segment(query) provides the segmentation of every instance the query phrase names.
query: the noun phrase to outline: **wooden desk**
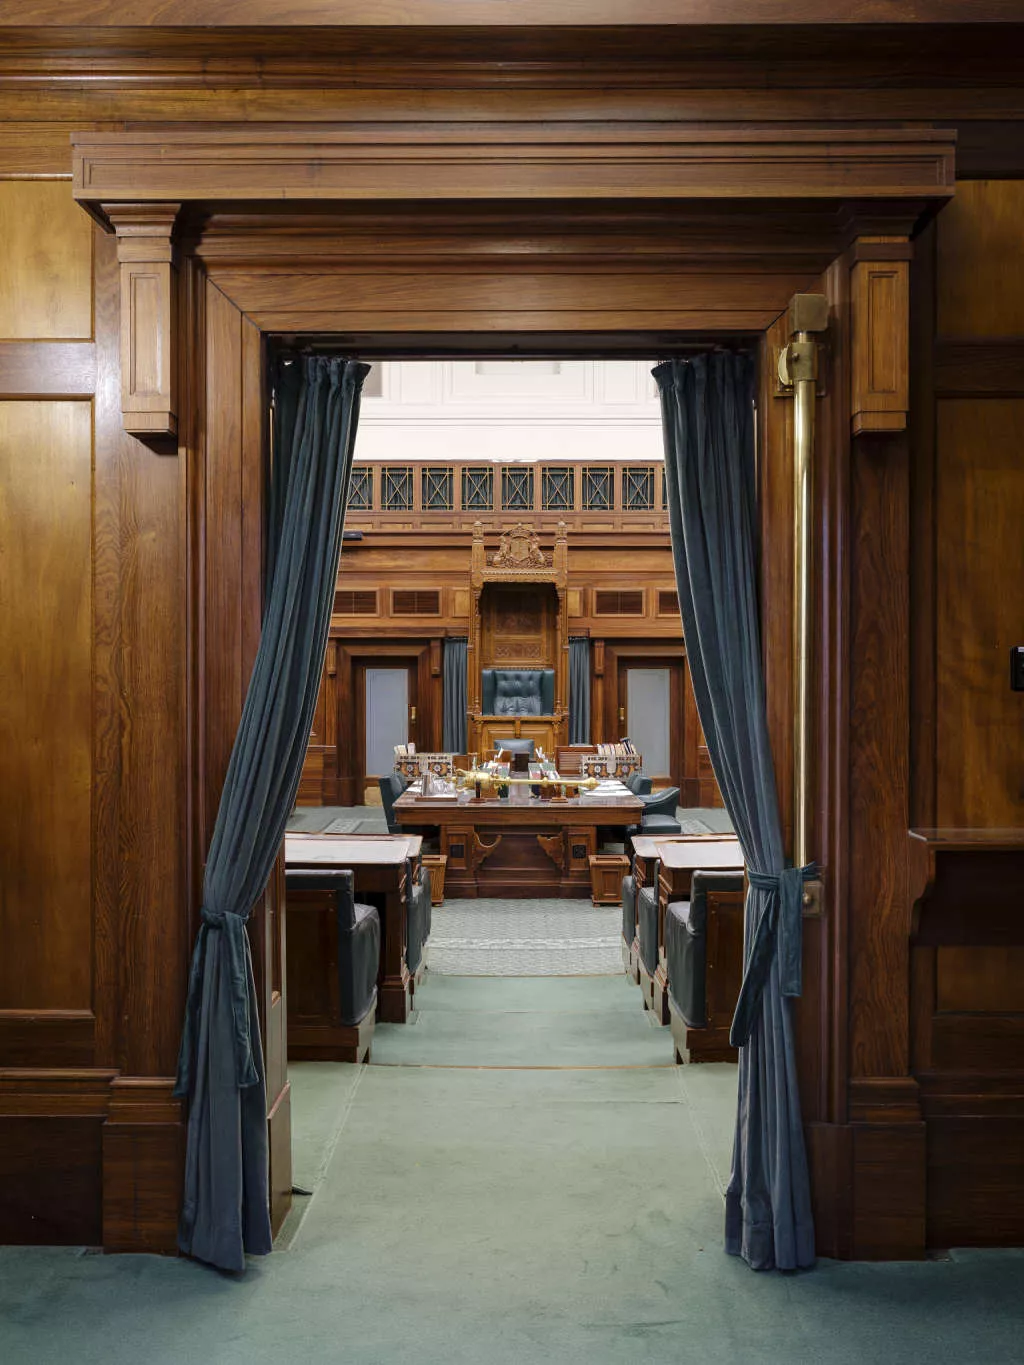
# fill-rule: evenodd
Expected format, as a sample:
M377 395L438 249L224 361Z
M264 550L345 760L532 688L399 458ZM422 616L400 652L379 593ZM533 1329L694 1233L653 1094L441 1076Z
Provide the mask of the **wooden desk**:
M285 840L286 867L330 867L351 869L354 875L356 898L375 902L381 915L382 936L380 969L378 976L378 1019L387 1022L406 1022L410 1008L410 979L406 961L406 860L420 858L422 839L414 834L366 836L289 833ZM319 927L314 922L308 927L298 918L288 925L288 964L304 964L305 970L323 972L326 967Z
M477 799L468 792L460 793L457 800L434 801L406 792L395 803L396 820L404 827L432 827L440 830L441 850L446 856L446 894L454 898L480 896L511 897L589 897L590 889L589 857L598 851L598 828L621 828L640 823L643 807L639 799L619 784L619 792L599 792L561 801L531 797L524 800Z
M641 885L650 885L655 858L660 862L658 897L658 963L653 977L648 974L640 957L638 938L634 944L640 984L645 1004L662 1024L670 1024L667 984L667 969L664 950L664 909L670 901L689 899L693 870L698 869L735 869L742 872L744 866L741 846L733 834L688 836L676 835L659 838L634 836L634 870L638 898Z

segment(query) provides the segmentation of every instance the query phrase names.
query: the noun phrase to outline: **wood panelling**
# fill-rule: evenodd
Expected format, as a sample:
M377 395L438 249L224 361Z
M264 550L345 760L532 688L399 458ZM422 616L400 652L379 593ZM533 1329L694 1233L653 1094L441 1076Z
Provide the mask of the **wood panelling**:
M101 1148L102 1123L98 1117L65 1114L0 1116L0 1241L25 1245L98 1245L102 1243Z
M903 436L872 436L855 439L852 457L850 649L851 660L849 885L850 917L850 1068L852 1077L905 1076L909 1070L908 1009L905 984L909 968L908 927L910 914L905 835L909 819L909 601L908 452Z
M96 379L96 349L94 343L87 342L0 342L0 398L31 398L35 397L88 398L94 394Z
M112 239L96 236L95 496L92 595L92 855L95 992L41 1018L35 1002L0 1018L0 1038L25 1065L79 1064L91 1047L110 1072L0 1075L0 1164L5 1234L166 1248L177 1212L178 1110L167 1102L204 855L260 620L260 325L344 332L352 350L483 338L493 355L511 348L624 346L641 335L674 346L681 331L760 331L827 270L833 312L818 458L820 667L815 851L826 859L822 917L805 921L805 994L795 1014L820 1237L836 1254L918 1254L925 1240L966 1242L1011 1236L1021 1188L1017 1013L927 1013L915 1003L914 1036L928 1032L928 1065L971 1065L966 1077L917 1067L925 1134L909 1064L908 982L936 981L937 952L984 948L974 967L949 958L944 998L962 1005L1016 931L974 863L946 898L948 922L929 912L911 965L905 874L908 620L934 615L935 578L907 580L906 507L950 473L926 450L908 483L905 445L882 437L855 449L850 480L849 264L830 267L859 232L912 234L922 199L895 213L901 225L856 226L839 201L863 189L918 188L933 206L948 193L951 141L898 125L960 122L961 166L1018 166L1024 105L1019 26L835 26L860 12L852 0L819 32L808 24L728 29L736 4L698 7L716 28L587 28L624 12L581 3L530 13L574 27L516 31L524 16L472 1L434 8L444 31L327 30L258 32L259 6L232 32L153 29L145 44L115 31L9 31L0 54L0 176L67 174L70 132L106 125L97 144L182 145L197 129L139 128L148 120L197 124L209 146L252 140L243 123L280 122L292 150L330 144L329 192L365 194L370 174L396 189L523 196L507 202L298 206L288 199L185 213L181 228L184 366L178 459L160 459L120 430L118 269ZM0 184L3 241L0 397L89 397L89 355L50 348L90 335L90 236L63 183ZM937 365L944 394L1019 399L1021 185L968 186L938 218L941 300ZM642 529L599 517L573 528L573 629L593 636L595 730L615 736L619 655L681 646L677 618L655 619L658 593L672 589L660 506ZM371 523L348 590L379 590L415 552L432 555L442 614L394 647L416 655L423 744L440 743L436 664L445 632L465 634L470 604L460 552L441 538L429 545L412 509L402 526ZM767 423L763 605L770 713L784 812L790 811L788 403L778 402ZM1020 550L1004 537L1008 507L982 570L947 585L968 594L917 652L920 676L960 647L955 634L973 609L991 637L993 597L1011 601ZM352 659L374 657L394 621L338 618L334 710L322 717L325 753L353 725ZM757 148L730 187L750 200L528 200L547 186L569 195L623 184L686 197L723 189L720 149L744 142ZM281 1010L280 942L272 896L258 909L252 930L265 1021ZM273 1196L277 1217L287 1201L288 1094L278 1057L269 1057ZM935 495L952 516L957 487L992 436L978 403L947 447L955 478ZM609 621L587 616L593 589L643 588L648 616ZM990 715L979 705L961 727L975 795L990 751L974 742ZM202 166L211 194L253 192L217 151ZM19 17L71 23L82 7L26 0ZM978 9L923 0L915 18L978 17ZM16 948L41 955L37 921L21 917ZM941 564L950 544L945 527L914 561ZM795 207L777 194L830 188L835 197ZM247 376L249 400L222 414L216 402ZM169 158L150 157L129 189L164 176ZM249 319L228 322L202 270ZM862 130L889 124L884 165ZM511 26L503 33L459 29L468 15ZM289 174L263 166L269 196L287 189ZM625 18L678 18L658 0ZM188 195L199 183L185 160L171 168ZM848 1062L855 1072L855 1125L846 1121ZM942 780L954 800L957 756L950 746ZM960 533L951 562L978 561ZM124 17L92 4L91 23ZM683 143L717 151L680 160ZM818 17L785 4L774 17ZM991 936L957 940L966 925ZM959 438L974 423L976 452ZM44 337L37 356L19 346Z
M1024 336L1024 253L1021 242L1021 223L1024 219L1024 179L1015 180L962 182L953 201L938 219L937 334L950 337Z
M936 1008L940 1011L967 1012L1017 1012L1024 1015L1024 947L991 948L971 946L938 947L936 954Z
M177 1213L183 1181L185 1146L185 1127L181 1102L172 1098L171 1078L130 1077L112 1081L108 1114L102 1130L102 1162L104 1195L102 1243L106 1251L177 1253Z
M0 954L0 1007L5 1009L90 1010L92 1003L92 961L90 821L91 759L91 567L92 419L88 402L7 402L0 402L0 595L4 611L4 646L0 653L0 787L7 795L0 842L5 888L0 905L0 938L17 948Z
M1024 823L1024 695L1009 688L1009 648L1024 641L1024 467L1020 439L1024 428L1024 399L942 400L938 405L936 470L937 604L936 638L937 792L936 823L941 826L1012 826Z
M66 181L0 181L0 240L3 244L3 267L0 271L0 339L89 339L92 335L92 225L76 202Z
M933 1245L943 1247L971 1245L1019 1245L1024 1231L1024 1111L1016 1114L933 1118L928 1124L927 1193L929 1235Z
M948 197L953 185L953 137L947 130L917 129L726 128L620 123L587 128L478 123L420 129L401 124L359 124L333 129L243 127L212 129L174 127L79 134L74 137L75 195L96 207L110 202L200 199L234 200L601 199L633 198L736 199L869 199L895 196Z
M909 266L906 260L858 259L851 270L851 286L853 349L853 431L897 431L905 428L908 403L908 330Z
M119 341L119 273L114 239L96 234L97 342L102 359L96 402L96 644L94 695L96 787L94 838L96 938L98 1058L132 1076L168 1078L175 1073L190 949L187 828L191 801L186 784L186 647L188 604L186 572L185 461L158 457L122 431L117 357Z
M178 204L120 204L110 209L109 217L115 228L121 273L121 381L122 411L125 430L147 438L170 438L177 434L178 373L181 361L177 351L178 325L178 259L172 236L179 205Z

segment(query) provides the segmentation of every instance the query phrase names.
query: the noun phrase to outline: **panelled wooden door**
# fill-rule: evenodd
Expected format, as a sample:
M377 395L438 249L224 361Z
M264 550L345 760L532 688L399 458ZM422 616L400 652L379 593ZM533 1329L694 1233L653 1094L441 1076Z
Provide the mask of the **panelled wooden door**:
M619 734L629 736L644 757L643 774L651 778L654 787L683 786L685 729L685 663L679 658L631 658L618 662Z
M418 658L385 656L378 658L360 658L355 665L356 730L358 770L362 778L362 790L376 787L378 779L392 771L394 763L393 746L402 743L418 743Z

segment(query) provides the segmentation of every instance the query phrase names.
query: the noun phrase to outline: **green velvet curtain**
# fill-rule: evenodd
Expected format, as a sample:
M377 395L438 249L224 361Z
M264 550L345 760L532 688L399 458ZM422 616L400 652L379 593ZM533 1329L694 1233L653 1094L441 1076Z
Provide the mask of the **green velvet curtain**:
M731 1036L740 1051L738 1110L732 1172L726 1199L726 1249L757 1269L806 1267L814 1263L814 1233L798 1089L790 1000L801 993L801 883L817 869L787 869L765 708L756 571L752 360L745 356L718 352L664 363L653 370L661 396L670 523L683 628L698 711L723 798L743 849L750 885L745 914L745 970Z
M468 640L463 637L451 637L444 640L443 667L443 686L442 747L445 752L465 754L467 745L468 689Z
M571 637L569 643L569 744L588 744L590 740L591 715L590 642L589 637Z
M193 956L175 1093L190 1100L183 1209L178 1233L181 1251L225 1270L242 1271L245 1255L270 1252L266 1094L256 996L246 921L268 881L296 795L324 661L358 418L360 389L370 367L345 359L317 357L280 365L275 384L274 459L268 509L268 587L262 635L229 764L205 871L201 924Z

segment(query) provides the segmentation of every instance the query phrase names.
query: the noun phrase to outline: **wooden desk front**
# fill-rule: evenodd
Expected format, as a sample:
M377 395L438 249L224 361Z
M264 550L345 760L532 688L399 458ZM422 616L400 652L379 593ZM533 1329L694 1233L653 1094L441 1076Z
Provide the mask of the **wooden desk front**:
M327 867L349 869L354 873L356 900L372 898L380 910L382 934L380 970L378 976L378 1018L387 1022L406 1022L410 1008L410 982L406 959L406 859L419 859L423 839L414 834L357 836L317 834L287 834L286 839L286 865L290 867ZM307 971L325 971L326 958L321 949L320 928L314 924L308 927L297 919L288 925L288 954L290 967L304 966ZM309 905L310 901L297 902L297 911ZM320 914L328 914L324 905Z
M502 897L589 897L590 883L589 857L598 851L598 828L623 828L640 823L643 804L623 787L620 795L599 793L561 801L531 797L527 800L477 799L463 792L457 800L433 801L405 792L395 804L395 816L403 827L434 827L440 830L441 850L446 856L446 895L456 898L480 895Z

